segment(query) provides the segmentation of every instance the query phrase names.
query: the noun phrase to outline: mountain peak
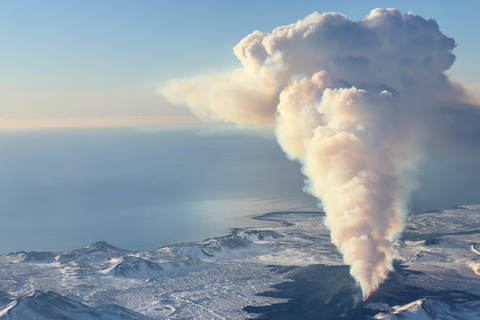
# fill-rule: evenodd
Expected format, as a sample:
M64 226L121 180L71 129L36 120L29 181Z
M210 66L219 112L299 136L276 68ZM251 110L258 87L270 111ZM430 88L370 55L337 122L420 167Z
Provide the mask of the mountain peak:
M86 247L87 250L91 251L95 250L108 251L126 251L128 250L121 249L110 244L105 241L97 241L99 242L94 242L87 246Z
M87 320L102 319L124 319L147 320L153 320L151 318L117 305L104 305L92 307L66 297L51 291L45 292L37 290L24 296L16 298L9 304L0 307L0 317L5 320L14 319L37 319L41 320L62 319L83 319Z

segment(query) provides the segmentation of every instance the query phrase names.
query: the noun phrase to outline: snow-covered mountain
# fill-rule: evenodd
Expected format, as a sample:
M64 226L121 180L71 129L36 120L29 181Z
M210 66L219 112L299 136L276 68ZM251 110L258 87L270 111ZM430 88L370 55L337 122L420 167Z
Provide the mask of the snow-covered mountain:
M179 245L172 248L173 251L190 256L200 258L212 258L226 254L227 255L236 251L244 249L251 247L252 242L241 237L235 234L223 237L217 238L195 243Z
M30 294L16 298L6 305L0 307L0 318L5 319L17 320L34 319L42 320L51 319L76 319L89 320L102 319L109 320L120 319L147 320L152 319L141 314L116 305L88 306L79 302L60 295L54 292L50 292L35 291Z
M359 290L336 249L330 242L328 230L323 225L323 214L319 212L281 212L271 213L256 218L273 222L270 227L237 229L225 236L192 243L177 244L148 251L131 251L118 248L103 241L94 243L84 248L63 252L14 252L0 256L0 319L242 319L251 318L276 319L480 319L480 205L466 205L445 210L412 215L407 223L404 235L396 244L396 269L381 287L366 302L362 302Z
M423 299L416 300L405 305L394 306L384 313L380 313L375 316L374 319L392 319L419 320L442 319L480 319L480 302L469 302L458 304L450 304L438 299L433 299L421 298Z

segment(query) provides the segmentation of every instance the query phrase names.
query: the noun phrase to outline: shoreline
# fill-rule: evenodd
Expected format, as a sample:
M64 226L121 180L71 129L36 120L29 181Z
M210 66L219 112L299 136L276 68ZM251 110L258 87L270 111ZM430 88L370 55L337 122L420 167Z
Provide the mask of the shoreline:
M156 246L150 249L125 249L115 245L108 241L104 240L93 241L86 246L96 243L100 243L104 242L121 249L131 252L140 252L151 251L178 245L185 245L228 237L242 231L246 231L254 229L274 228L282 226L292 226L292 223L275 218L275 216L290 214L306 214L325 215L325 211L299 210L287 210L283 211L275 211L258 214L252 214L249 216L243 216L249 221L254 220L266 223L263 225L253 225L253 224L240 227L233 227L227 228L226 232L221 234L203 238L198 240L179 242L175 242L164 245ZM451 205L445 208L439 208L424 210L412 213L407 216L407 218L413 215L418 215L435 213L439 213L443 211L459 209L469 205L479 205L480 203L470 203L466 204L459 204ZM64 250L20 250L5 252L0 252L0 255L6 255L22 253L29 253L33 252L40 253L59 253L82 249L83 247ZM409 233L403 230L400 239L409 240Z

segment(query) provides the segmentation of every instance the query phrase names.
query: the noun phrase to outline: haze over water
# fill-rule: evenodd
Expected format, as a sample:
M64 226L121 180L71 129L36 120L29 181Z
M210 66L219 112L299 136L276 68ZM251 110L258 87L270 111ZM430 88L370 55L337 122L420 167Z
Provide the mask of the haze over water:
M288 161L268 131L246 131L224 127L203 126L161 129L83 129L27 131L23 132L6 131L0 132L0 218L0 253L22 250L59 251L81 248L95 241L105 240L114 245L131 250L151 249L174 243L201 240L205 238L224 235L230 228L259 225L250 217L272 211L297 210L317 210L315 199L302 191L304 178L301 174L297 163ZM477 202L480 183L474 179L480 174L480 166L474 157L456 159L454 154L449 155L434 152L421 166L419 176L421 187L414 195L413 211L444 207L455 204Z
M21 250L67 250L83 247L92 242L103 240L126 249L151 249L178 242L194 241L225 234L230 228L259 224L249 217L270 211L315 209L316 203L314 198L302 192L303 178L298 172L298 165L285 159L279 147L267 137L262 138L235 130L217 130L215 135L208 134L213 128L192 128L188 129L99 129L4 132L0 133L0 145L3 151L0 160L0 209L3 222L0 226L0 253Z

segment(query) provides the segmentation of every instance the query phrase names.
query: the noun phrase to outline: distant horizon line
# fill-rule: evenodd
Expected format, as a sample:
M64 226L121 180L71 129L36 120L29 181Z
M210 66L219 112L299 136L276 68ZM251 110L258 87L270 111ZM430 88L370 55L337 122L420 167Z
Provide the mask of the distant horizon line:
M192 115L174 115L170 116L150 116L104 117L80 117L58 118L0 118L0 131L14 130L30 130L47 129L90 128L113 127L131 127L154 126L196 125L205 124L200 119Z

